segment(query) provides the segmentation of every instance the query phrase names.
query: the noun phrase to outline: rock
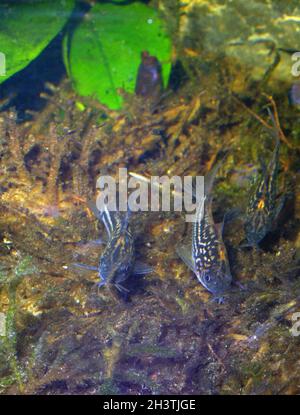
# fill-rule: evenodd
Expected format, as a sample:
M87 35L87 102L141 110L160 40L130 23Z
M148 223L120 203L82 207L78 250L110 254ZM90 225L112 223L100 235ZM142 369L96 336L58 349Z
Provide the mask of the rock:
M234 0L226 2L219 0L191 0L184 9L186 16L182 19L181 32L184 48L195 48L200 50L200 56L205 59L208 55L210 59L226 58L230 65L237 68L246 79L250 75L251 81L262 81L271 71L274 84L279 81L290 82L296 79L291 72L293 63L292 54L300 48L299 42L300 20L300 9L299 2L295 1L284 3L273 2ZM237 83L236 87L243 87L243 83Z

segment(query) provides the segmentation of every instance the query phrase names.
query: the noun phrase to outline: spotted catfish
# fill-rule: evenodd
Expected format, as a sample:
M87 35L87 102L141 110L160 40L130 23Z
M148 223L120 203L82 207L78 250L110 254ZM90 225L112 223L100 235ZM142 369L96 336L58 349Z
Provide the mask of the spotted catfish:
M277 183L279 163L279 153L280 141L277 133L276 136L276 142L274 151L268 166L262 165L262 174L258 179L254 187L254 191L251 195L247 209L244 227L246 238L246 242L241 246L258 247L258 245L271 229L283 206L285 199L283 195L277 202Z
M226 249L222 237L224 220L219 226L214 223L212 212L212 189L215 177L217 173L221 163L218 163L205 177L205 189L204 196L197 206L196 213L196 220L193 224L191 245L187 246L182 246L177 248L177 253L186 264L195 274L202 285L209 291L221 302L222 296L229 288L232 280Z
M89 203L89 207L95 214L98 219L101 219L106 229L108 236L107 244L100 258L98 267L79 264L73 264L86 269L97 271L100 278L99 286L107 285L116 287L122 293L129 291L122 285L131 275L143 275L154 271L151 267L146 265L141 262L136 260L135 256L134 239L129 223L130 211L128 211L122 215L119 211L110 212L105 204L103 211L99 211L93 203Z

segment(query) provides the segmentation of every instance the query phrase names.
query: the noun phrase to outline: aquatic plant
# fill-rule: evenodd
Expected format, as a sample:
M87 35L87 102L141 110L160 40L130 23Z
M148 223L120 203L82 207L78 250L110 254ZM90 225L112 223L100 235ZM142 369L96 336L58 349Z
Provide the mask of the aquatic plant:
M7 290L8 304L7 310L4 314L5 318L5 325L4 336L0 336L0 361L2 355L5 355L8 363L7 371L5 376L0 376L0 392L16 382L20 393L23 391L26 378L26 372L19 360L18 355L18 331L16 327L16 316L19 306L17 299L17 289L23 278L38 271L34 265L30 256L26 256L19 260L14 269L9 272L1 288Z
M171 64L170 60L171 46L170 40L166 35L165 31L156 11L140 3L132 3L128 5L119 6L112 4L96 4L89 12L82 24L66 37L64 41L64 60L69 74L74 83L76 91L83 96L93 96L111 109L120 109L123 100L118 90L122 89L127 92L134 92L136 79L142 51L147 50L151 55L155 55L162 64L162 72L165 86L168 81Z
M44 1L35 1L17 2L14 4L11 2L1 2L0 9L1 20L0 33L0 50L5 56L5 74L0 77L0 84L17 72L21 70L37 57L62 28L68 19L74 6L75 0L54 0L46 2Z
M6 75L0 77L0 83L22 69L38 56L41 52L66 24L64 31L63 48L64 61L69 76L73 83L74 88L80 95L93 97L113 110L122 108L123 99L120 93L120 89L133 94L141 53L145 50L156 56L161 63L164 82L167 86L171 65L171 42L166 33L163 23L156 10L138 2L113 4L106 3L95 4L85 15L85 10L74 0L58 0L49 2L28 2L16 5L12 4L2 5L0 11L5 23L5 31L0 32L0 52L4 53L6 60ZM70 14L76 4L74 14Z

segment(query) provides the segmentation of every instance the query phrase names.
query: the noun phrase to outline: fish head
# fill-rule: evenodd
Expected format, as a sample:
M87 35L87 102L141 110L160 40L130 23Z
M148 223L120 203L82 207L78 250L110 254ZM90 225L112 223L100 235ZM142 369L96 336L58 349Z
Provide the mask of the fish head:
M228 266L224 263L220 266L201 270L196 272L196 276L203 286L214 295L220 295L229 289L232 281L232 277Z

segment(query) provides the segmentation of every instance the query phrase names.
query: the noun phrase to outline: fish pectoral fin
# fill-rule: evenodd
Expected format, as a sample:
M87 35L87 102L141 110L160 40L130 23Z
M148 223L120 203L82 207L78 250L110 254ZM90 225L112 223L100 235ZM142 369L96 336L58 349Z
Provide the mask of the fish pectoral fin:
M89 243L93 245L99 245L106 244L107 242L107 241L101 238L97 238L99 239L92 240L87 243Z
M262 249L260 248L258 243L250 243L246 240L248 239L243 239L240 243L238 248L239 250L247 248L250 248L256 250L258 252L262 252Z
M129 293L129 289L126 288L122 285L118 283L116 283L114 284L118 291L125 294L128 293Z
M214 302L220 305L223 304L224 304L225 300L224 296L220 295L214 295L210 301L213 302Z
M99 245L106 244L107 242L107 241L101 238L93 240L90 240L86 242L78 242L77 244L78 246L87 247L95 245Z
M102 280L96 284L98 288L100 288L106 284L107 283L103 280Z
M148 274L154 272L154 267L151 266L141 261L137 260L136 260L134 264L133 273L135 275L143 275Z
M218 172L226 157L225 155L221 160L217 161L216 163L211 169L205 176L204 181L204 186L205 194L206 196L211 195L211 193L213 186L215 178Z
M249 248L253 248L253 244L250 244L245 237L239 244L238 248L240 249Z
M178 255L187 266L194 272L195 272L195 268L191 253L191 248L185 245L178 245L176 248L176 252Z
M71 265L75 267L87 270L96 271L98 271L98 267L94 266L92 266L84 264L76 263L72 263Z
M89 200L88 202L87 200L87 205L88 207L94 214L97 219L101 219L101 214L96 205L93 201Z

